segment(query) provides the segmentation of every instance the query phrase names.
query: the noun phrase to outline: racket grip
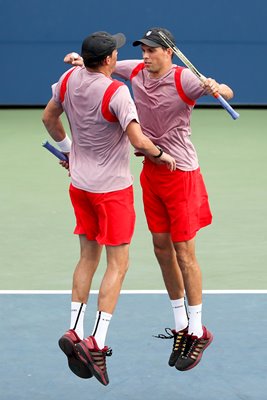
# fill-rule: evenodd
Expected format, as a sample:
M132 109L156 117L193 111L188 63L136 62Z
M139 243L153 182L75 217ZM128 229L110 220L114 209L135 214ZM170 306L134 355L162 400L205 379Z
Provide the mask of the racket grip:
M235 120L240 117L239 116L239 115L230 105L220 94L214 96L220 103L225 110L231 115L234 120Z
M63 153L56 148L47 141L42 144L43 148L44 147L59 159L63 161L69 162L68 157Z

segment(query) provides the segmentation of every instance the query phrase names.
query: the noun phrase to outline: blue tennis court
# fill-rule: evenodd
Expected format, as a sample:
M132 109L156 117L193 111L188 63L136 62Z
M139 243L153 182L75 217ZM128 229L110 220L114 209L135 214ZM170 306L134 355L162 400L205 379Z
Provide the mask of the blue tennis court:
M167 363L173 340L161 340L152 337L172 325L172 317L167 294L122 294L116 312L113 317L107 342L113 348L113 354L107 361L110 383L107 387L102 386L96 379L82 380L71 373L67 366L66 357L58 348L57 341L69 324L69 308L70 294L2 294L1 298L2 344L0 372L1 376L0 399L5 400L25 400L32 399L45 400L60 399L71 400L76 398L80 400L95 399L119 400L126 399L145 399L180 398L184 400L205 400L209 399L230 400L266 400L267 385L266 380L266 362L267 352L264 339L267 328L267 321L264 317L267 304L267 294L263 292L256 294L251 293L231 294L204 294L204 321L214 334L214 342L204 354L201 363L194 370L183 373L169 367ZM96 295L92 294L86 316L86 328L90 334L96 308Z
M182 373L167 365L173 341L152 338L167 327L172 328L173 316L167 295L162 293L164 286L153 252L143 213L138 175L141 167L139 160L133 158L132 167L135 177L137 224L131 251L131 266L125 280L124 290L156 290L160 293L122 294L116 311L112 319L107 340L113 350L113 356L107 359L110 383L106 388L95 379L81 380L69 371L65 357L57 345L58 338L69 328L70 308L70 295L62 291L70 289L73 269L78 255L78 240L72 233L74 220L67 192L69 180L67 175L41 146L42 134L36 134L40 129L41 110L1 110L1 135L4 151L1 160L5 189L1 193L1 253L1 285L0 300L2 349L0 371L1 376L0 399L7 400L89 399L135 399L160 400L177 396L185 400L262 400L267 397L265 332L267 328L265 313L267 302L265 261L266 257L266 228L263 222L266 214L266 186L262 184L265 177L265 150L266 137L263 133L265 116L265 110L243 111L238 125L233 125L221 110L196 110L193 123L202 128L195 138L202 159L203 171L206 177L214 215L214 223L198 235L198 254L203 273L203 289L208 290L234 290L231 294L224 292L210 292L204 295L203 320L214 334L214 342L205 352L200 365L190 371ZM96 312L96 295L92 294L87 310L86 331L90 335ZM97 289L105 267L104 256L91 288ZM20 157L13 151L14 141L20 145ZM211 126L217 126L216 138L212 129L207 129L207 118ZM44 289L50 294L41 294ZM253 138L249 132L254 129Z

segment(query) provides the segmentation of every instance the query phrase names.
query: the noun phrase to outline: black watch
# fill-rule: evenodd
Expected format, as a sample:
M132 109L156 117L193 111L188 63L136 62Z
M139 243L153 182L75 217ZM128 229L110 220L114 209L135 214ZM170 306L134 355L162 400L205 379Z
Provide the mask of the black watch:
M160 152L158 155L152 157L156 158L160 158L162 156L163 152L163 151L160 147L156 145L156 146Z

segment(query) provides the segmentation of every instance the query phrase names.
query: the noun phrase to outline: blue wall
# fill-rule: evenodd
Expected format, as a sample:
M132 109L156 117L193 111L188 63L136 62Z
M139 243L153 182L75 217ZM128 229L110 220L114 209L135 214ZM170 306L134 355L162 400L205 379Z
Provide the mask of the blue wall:
M6 1L0 0L0 53L1 57L0 68L1 73L0 96L0 105L42 105L47 103L51 94L50 87L67 67L63 63L63 56L70 51L79 51L82 39L90 33L97 30L104 30L114 33L121 31L125 33L128 41L126 46L120 50L119 59L128 58L141 58L140 48L132 48L131 42L140 37L150 26L164 26L173 32L180 48L205 76L211 76L230 85L235 90L235 97L231 104L267 104L266 85L267 59L267 0L246 1L242 0L194 0L181 2L177 0L164 1L156 0L149 2L137 0L132 2L124 0L94 2L82 0L71 1L45 0L16 0ZM211 98L205 98L202 103L212 103Z

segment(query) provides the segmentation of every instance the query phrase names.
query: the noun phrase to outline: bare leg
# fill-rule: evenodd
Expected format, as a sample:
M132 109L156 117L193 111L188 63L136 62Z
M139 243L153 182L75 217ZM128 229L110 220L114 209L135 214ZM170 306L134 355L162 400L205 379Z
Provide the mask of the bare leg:
M175 248L178 262L182 273L187 299L190 306L198 305L202 303L202 277L200 268L197 260L195 254L195 239L191 239L191 240L183 242L177 242L173 244Z
M74 272L73 278L72 297L72 302L87 303L90 289L93 277L98 266L102 250L102 246L95 241L88 241L85 235L79 235L80 243L80 259L78 263Z
M73 275L72 302L82 303L79 309L72 310L72 317L75 322L73 326L71 320L71 329L62 336L59 340L59 345L61 349L67 356L69 366L73 373L82 378L92 378L92 371L85 365L83 361L79 360L77 353L76 346L83 337L84 330L83 329L83 319L84 313L82 310L87 302L92 280L100 259L102 247L94 241L88 241L85 235L79 235L80 243L80 258Z
M106 246L107 256L107 268L102 281L99 292L98 303L98 310L103 311L107 313L112 314L114 310L117 303L120 292L124 278L128 268L129 260L129 245L127 244L117 246Z
M179 299L184 297L184 286L182 274L178 264L174 247L169 233L152 233L154 249L155 254L161 269L164 282L169 295L170 299L173 300Z

